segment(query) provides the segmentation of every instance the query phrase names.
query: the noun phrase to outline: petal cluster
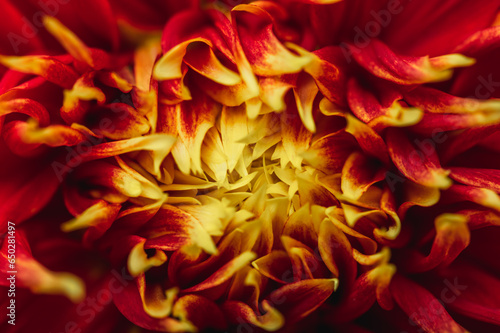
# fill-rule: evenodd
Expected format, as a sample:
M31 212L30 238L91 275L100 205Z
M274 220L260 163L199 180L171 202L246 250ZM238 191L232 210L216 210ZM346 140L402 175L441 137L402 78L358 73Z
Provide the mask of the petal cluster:
M497 140L500 121L500 99L497 60L500 48L499 1L485 2L480 16L471 18L478 1L452 1L438 6L407 1L284 1L141 1L54 1L50 4L0 4L9 19L0 28L8 39L0 39L0 169L0 232L7 234L13 221L16 226L16 257L19 325L25 330L68 330L68 325L83 332L140 331L180 332L228 331L437 332L495 331L500 323L500 267L496 258L500 221L500 169ZM1 240L0 285L9 287L10 262L8 236ZM13 328L3 317L0 328L8 332ZM65 314L49 323L50 311Z

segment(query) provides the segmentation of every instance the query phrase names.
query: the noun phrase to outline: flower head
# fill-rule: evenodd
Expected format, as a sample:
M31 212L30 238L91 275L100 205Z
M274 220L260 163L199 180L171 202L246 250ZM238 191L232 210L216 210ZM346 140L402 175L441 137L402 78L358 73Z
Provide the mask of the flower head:
M500 35L497 23L498 1L488 1L480 17L470 19L470 10L478 4L452 1L439 6L408 1L370 1L361 7L350 1L190 1L182 4L174 2L59 1L0 5L11 18L2 29L12 29L0 43L0 117L2 169L1 230L16 240L15 265L10 260L8 235L2 240L1 283L9 288L9 274L15 267L18 298L17 324L26 330L135 331L191 332L202 331L286 331L385 332L408 331L445 332L492 331L500 324L498 266L494 256L500 221L500 177L496 141L500 116L495 63ZM51 311L65 313L50 323ZM16 328L8 321L2 322L2 329Z

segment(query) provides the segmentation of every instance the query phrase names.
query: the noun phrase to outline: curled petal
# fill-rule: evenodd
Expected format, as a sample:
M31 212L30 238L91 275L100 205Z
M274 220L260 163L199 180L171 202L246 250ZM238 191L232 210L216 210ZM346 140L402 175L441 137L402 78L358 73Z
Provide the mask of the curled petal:
M258 315L245 303L237 301L228 301L223 304L224 310L235 323L242 324L242 320L255 326L271 332L278 330L285 324L285 320L282 314L272 306L272 303L265 301L262 302L262 309L266 312L262 315Z
M45 107L39 103L33 100L25 98L19 98L15 99L0 101L0 117L12 113L23 113L37 120L38 123L42 126L47 126L49 122L49 115Z
M153 267L159 266L166 262L167 257L163 251L157 251L152 255L147 254L144 247L146 239L141 239L132 249L129 254L127 261L127 266L130 273L133 277L135 277Z
M404 190L405 196L404 201L401 205L398 210L398 214L402 219L410 207L415 206L428 207L432 206L438 202L440 198L440 190L433 187L429 187L418 184L408 180L404 182ZM394 181L404 181L404 178L397 179ZM396 177L400 176L394 175Z
M465 216L457 214L442 214L435 219L436 236L432 245L429 255L424 257L422 254L415 252L406 260L405 265L410 272L418 272L427 271L432 269L439 265L448 265L470 244L470 232L467 224L468 220Z
M263 256L252 262L252 266L256 269L263 275L273 280L284 284L291 281L292 273L292 267L290 259L288 255L285 251L275 250L268 254Z

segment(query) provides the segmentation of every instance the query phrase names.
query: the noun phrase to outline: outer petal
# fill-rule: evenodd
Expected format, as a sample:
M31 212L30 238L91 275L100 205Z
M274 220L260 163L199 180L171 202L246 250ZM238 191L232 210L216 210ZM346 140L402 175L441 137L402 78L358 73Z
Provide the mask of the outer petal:
M440 278L445 278L444 283L448 288L442 289L442 284L439 289L432 288L440 293L441 298L455 311L476 319L498 325L500 324L500 293L499 295L500 282L497 277L476 266L469 264L463 264L448 268L440 274Z
M82 301L85 295L85 286L82 280L75 275L68 273L58 273L50 271L33 258L28 242L24 233L20 230L16 230L16 256L15 265L9 265L9 259L7 258L8 250L8 242L6 237L3 241L1 253L2 257L2 265L0 268L0 275L2 278L2 285L7 285L11 282L6 279L14 274L16 276L15 283L18 287L29 288L33 293L63 295L67 297L72 301L76 303ZM13 272L13 267L15 267L15 272Z
M500 170L494 169L480 169L468 168L454 167L449 169L451 170L450 177L455 180L467 185L478 187L485 188L492 190L496 192L500 192Z
M373 39L368 46L360 51L355 47L351 45L352 52L357 62L367 70L376 76L396 83L405 85L444 81L450 79L452 74L451 68L469 66L475 63L474 59L468 58L459 54L451 54L433 58L425 57L415 57L399 56L394 53L384 44L380 40Z
M331 296L333 292L337 289L338 283L338 279L308 279L288 284L274 291L268 296L267 300L270 304L274 304L278 311L286 318L288 322L294 322L308 315L316 309Z
M457 324L448 313L441 304L432 294L422 287L398 274L394 277L390 286L391 293L396 301L403 310L410 318L410 319L427 332L437 333L440 332L451 332L449 333L467 332L464 328Z

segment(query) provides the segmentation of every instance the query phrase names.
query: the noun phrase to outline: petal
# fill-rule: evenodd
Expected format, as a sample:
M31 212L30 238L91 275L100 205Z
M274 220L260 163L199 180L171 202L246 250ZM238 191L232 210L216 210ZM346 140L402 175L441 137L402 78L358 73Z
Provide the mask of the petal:
M305 127L312 133L316 132L316 127L313 116L313 104L319 90L311 76L303 74L304 75L299 75L296 86L293 90L298 112L301 119Z
M244 252L223 266L204 281L190 288L183 290L183 292L190 292L201 291L207 289L212 288L221 284L231 278L238 270L247 265L256 258L255 254L251 252Z
M318 238L318 247L321 258L332 274L339 279L339 282L342 288L349 289L354 281L356 274L357 266L351 254L352 250L351 246L345 234L338 229L330 220L326 219L321 223Z
M499 110L500 106L500 100L482 100L470 98L457 97L435 89L426 87L417 87L404 95L404 98L410 105L418 107L428 112L435 113L457 113L461 114L465 113L484 112L495 112Z
M190 169L196 173L202 173L201 158L201 149L204 137L209 129L214 125L216 116L220 113L220 106L217 104L206 95L194 96L193 101L185 101L173 107L169 107L164 110L168 112L169 117L165 119L167 123L163 125L167 133L178 135L185 148L189 152L186 157L178 153L177 148L174 148L173 155L182 172L188 174ZM181 168L182 164L185 167Z
M88 244L103 235L109 228L116 218L122 205L114 204L110 204L105 201L101 200L90 207L73 219L62 224L61 229L66 232L69 232L81 229L89 228L84 235L84 242Z
M479 144L479 143L492 135L497 132L500 127L498 124L493 126L487 126L483 127L466 129L458 135L451 137L443 143L442 151L443 149L442 159L443 163L450 161L454 157L462 153Z
M303 124L296 109L295 103L287 103L287 110L281 114L282 141L284 149L288 158L294 167L301 169L302 156L300 158L300 154L306 151L309 146L312 137L312 133L307 130Z
M162 318L160 319L152 317L144 311L143 304L137 284L126 281L125 287L122 291L113 295L113 300L115 305L122 314L131 322L143 328L150 330L166 332L196 332L196 327L191 323L187 321L181 321L168 317Z
M331 296L338 286L338 279L307 279L288 284L272 292L266 300L278 310L287 320L287 322L294 322L306 316L315 310Z
M432 294L422 287L398 274L392 280L390 287L391 292L395 300L407 315L410 316L411 321L427 332L451 332L449 333L468 332L456 323L436 298Z
M448 168L451 170L450 177L451 178L463 184L484 188L492 190L496 192L500 192L500 170L492 169L479 169L456 167Z
M94 63L91 52L83 42L72 32L63 25L60 21L55 18L51 16L45 16L43 19L43 23L45 27L63 46L74 58L78 60L86 63L93 68Z
M186 295L179 298L175 303L173 310L173 316L180 319L181 321L193 323L199 330L203 330L210 328L221 331L226 329L227 324L224 315L217 304L205 297L197 295Z
M459 185L452 185L448 190L443 193L443 201L448 202L459 202L468 201L476 203L485 207L491 208L499 212L500 210L500 196L495 192L491 190L484 188L479 188L471 186Z
M370 186L379 181L385 179L385 171L378 166L374 161L369 159L362 154L355 152L353 152L346 161L342 169L341 186L343 194L351 199L356 200L366 192Z
M62 62L53 58L45 56L23 56L19 57L15 56L0 56L0 64L1 64L11 69L24 73L36 75L43 77L48 81L56 84L66 89L70 89L78 78L78 74L70 67Z
M34 165L34 169L24 170L24 166L13 165L14 169L10 171L19 176L15 177L10 173L6 173L2 174L2 187L8 192L3 192L7 195L2 198L2 207L0 210L0 218L4 221L14 221L18 224L33 216L43 209L52 198L56 192L60 184L60 180L54 171L53 164L49 166L42 162L38 161L29 161ZM9 157L9 155L2 151L2 156ZM10 161L16 157L10 156ZM39 193L35 196L32 196L33 193ZM26 198L31 198L28 203Z
M34 293L41 294L64 295L73 302L77 303L83 300L85 296L85 286L82 280L76 276L70 273L60 272L54 272L49 270L33 258L29 244L24 233L20 230L16 230L16 247L15 270L13 273L13 266L7 257L7 249L9 242L4 240L2 246L2 266L0 266L0 275L2 278L2 285L8 285L11 281L6 279L15 273L15 283L17 287L28 288Z
M407 137L402 132L390 129L387 133L387 141L389 152L393 162L404 175L410 179L422 185L440 188L448 188L453 182L447 177L449 171L442 169L435 150L430 151L426 150L426 153L416 148L409 141Z
M74 157L68 164L72 164L79 165L84 160L88 161L103 158L125 154L129 152L143 150L152 151L152 156L154 163L154 170L156 175L161 176L159 168L161 163L169 153L176 139L176 138L166 134L155 134L151 135L124 140L100 144L92 147L91 151L81 156Z
M435 220L436 235L430 251L429 255L425 256L418 252L411 253L413 254L405 259L405 268L411 272L421 272L430 270L439 265L448 265L470 244L470 233L467 224L468 220L465 216L457 214L447 214L439 215Z
M279 329L285 324L285 320L279 311L274 308L271 303L267 301L263 301L261 306L265 313L262 315L258 315L245 303L237 301L226 301L223 305L225 313L231 318L233 322L242 325L242 323L249 323L255 326L271 332Z
M215 245L207 232L202 226L200 222L191 215L176 207L168 205L164 205L159 211L142 229L140 235L148 239L145 244L145 248L155 248L167 251L173 251L178 249L187 244L195 244L209 253L216 253Z
M429 187L418 184L411 181L400 178L395 181L404 181L404 190L405 196L404 201L401 205L398 210L398 214L402 219L410 207L414 206L429 207L435 205L439 201L440 197L440 190L434 187ZM400 176L394 175L398 178Z
M347 114L346 117L347 123L346 132L352 134L360 146L364 153L375 157L379 159L385 163L389 163L389 159L388 150L386 144L382 138L370 127L356 118L352 116Z
M172 312L173 305L179 291L176 287L166 290L159 284L152 282L146 282L145 274L141 274L136 280L144 311L151 317L160 319L169 316ZM130 270L131 265L128 265ZM133 277L132 271L131 273Z
M500 40L500 28L497 24L496 26L489 27L483 30L477 31L464 40L454 50L454 52L461 53L467 55L474 55L481 54L490 50L495 47L497 47Z
M45 107L41 104L33 100L25 98L20 98L16 99L12 99L3 101L0 101L0 116L4 116L11 113L23 113L37 120L38 123L42 126L47 126L49 122L49 115Z
M52 147L69 146L74 146L86 141L86 136L80 131L70 127L62 125L52 125L42 128L38 127L37 121L28 120L28 122L14 121L7 124L4 128L4 139L14 152L22 152L22 150L28 151L36 148L42 144Z
M166 262L167 257L163 251L157 251L155 250L153 255L146 253L144 246L146 242L146 239L141 239L138 237L139 242L135 244L129 254L127 261L127 266L129 273L130 271L131 276L136 277L141 274L145 272L150 268L159 266Z
M356 79L351 79L348 83L348 92L347 96L349 105L354 114L361 120L366 123L376 131L379 132L387 127L404 127L413 125L419 122L422 118L423 114L422 110L416 108L403 106L400 102L402 97L397 93L388 94L384 103L379 102L376 96L361 86Z
M352 135L342 130L335 132L327 135L314 142L308 150L303 154L304 158L311 166L328 174L340 172L345 162L349 156L356 148L356 141Z
M270 253L261 257L256 260L252 262L252 266L256 269L263 275L273 280L284 284L292 281L292 266L288 254L284 251L279 250L275 250Z
M437 291L440 292L441 299L454 311L461 313L469 317L475 318L479 320L499 325L500 321L500 296L499 292L500 282L497 277L476 266L469 264L464 264L451 267L440 274L446 288L441 285Z
M452 75L452 68L459 67L470 66L475 63L474 59L468 58L459 54L451 54L433 58L425 57L416 57L400 56L392 52L387 46L377 39L370 40L370 44L361 50L361 51L354 46L350 46L353 56L360 65L376 76L396 83L405 85L444 81L450 79Z
M497 214L489 210L462 210L457 212L457 214L463 215L467 218L468 222L468 226L470 230L480 229L481 228L491 226L500 226L500 216Z
M249 5L243 4L237 6L232 9L232 13L235 24L243 50L255 74L263 76L271 76L289 73L296 73L312 61L312 56L308 55L297 56L286 48L278 39L273 32L273 18L261 4L255 4Z
M363 274L357 278L349 292L339 304L334 313L332 319L337 322L345 322L356 318L367 311L373 305L376 300L388 311L391 307L390 294L388 296L389 286L397 268L391 264L383 264Z

